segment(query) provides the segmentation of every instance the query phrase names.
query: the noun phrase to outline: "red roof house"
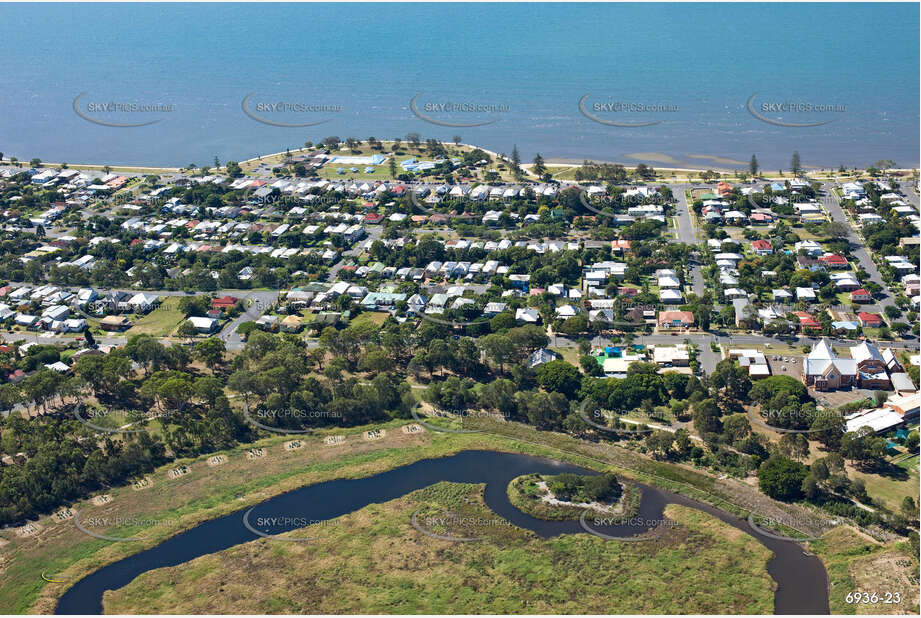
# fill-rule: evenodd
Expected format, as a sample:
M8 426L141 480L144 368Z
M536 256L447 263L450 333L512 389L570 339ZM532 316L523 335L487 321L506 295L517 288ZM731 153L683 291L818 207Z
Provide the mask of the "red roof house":
M866 312L858 312L857 316L861 326L878 327L882 325L883 321L882 317L879 314Z
M817 322L813 316L807 312L803 311L797 311L792 313L799 318L800 326L802 330L813 329L820 329L821 325Z
M848 264L847 259L842 256L835 254L827 254L818 258L818 261L825 265L828 268L847 268Z
M872 302L872 296L865 288L860 288L851 292L850 293L850 298L852 302Z
M218 298L212 299L211 304L212 309L227 309L235 306L239 299L233 296L228 295Z
M773 249L771 243L766 240L760 239L752 241L751 246L753 252L757 255L768 255L773 253Z

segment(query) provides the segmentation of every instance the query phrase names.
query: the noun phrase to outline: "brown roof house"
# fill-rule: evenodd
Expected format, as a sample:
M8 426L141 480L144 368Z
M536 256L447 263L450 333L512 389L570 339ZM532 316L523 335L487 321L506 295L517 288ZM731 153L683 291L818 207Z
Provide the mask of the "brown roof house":
M661 311L658 315L657 323L660 328L687 328L693 326L695 322L693 313L689 311Z

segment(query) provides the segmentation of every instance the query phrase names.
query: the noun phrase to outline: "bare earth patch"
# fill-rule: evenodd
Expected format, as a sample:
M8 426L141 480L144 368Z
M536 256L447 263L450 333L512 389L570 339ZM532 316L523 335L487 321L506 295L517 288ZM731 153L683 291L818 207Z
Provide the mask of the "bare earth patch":
M146 489L152 486L152 479L146 476L141 479L137 480L132 483L132 488L135 490L139 490Z
M25 525L18 528L16 532L17 536L21 538L25 538L32 537L36 535L42 530L42 526L36 523L30 523Z
M191 470L188 465L181 465L168 471L167 475L170 480L175 480L189 474Z
M54 513L52 519L56 521L61 522L66 521L74 517L74 513L72 509L68 508L64 508Z

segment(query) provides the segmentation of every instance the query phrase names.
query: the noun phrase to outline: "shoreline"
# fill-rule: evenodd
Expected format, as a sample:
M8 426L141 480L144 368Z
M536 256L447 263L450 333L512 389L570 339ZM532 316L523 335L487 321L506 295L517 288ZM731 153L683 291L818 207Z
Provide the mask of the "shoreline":
M718 173L722 175L743 173L748 174L746 162L737 162L737 167L727 167L722 156L694 154L689 156L712 161L715 165L686 167L676 166L669 162L657 162L652 158L638 158L631 162L595 159L571 159L559 157L546 157L544 165L548 168L564 169L581 167L584 161L589 161L596 164L617 165L630 169L642 164L652 167L659 173L675 176L682 174L698 175L708 171ZM66 163L68 169L87 171L100 171L109 166L111 173L120 172L135 174L173 174L200 170L200 167L194 168L151 165L134 165L83 163ZM312 151L303 147L262 154L237 161L239 165L253 164L289 153L301 153ZM442 144L481 150L498 162L510 163L508 156L478 145L464 142L457 143L442 141ZM804 172L807 178L811 175L850 175L853 171L852 167L842 174L835 168L805 167ZM921 167L900 167L884 170L889 173L912 174L921 172ZM762 170L758 177L767 180L787 178L787 175L775 174ZM537 180L532 171L533 163L521 162L521 169L533 180ZM56 168L66 164L62 162L41 161L41 168ZM0 166L13 166L11 160L7 157L0 160ZM18 158L17 163L25 169L29 161ZM206 166L213 171L225 169ZM391 143L395 140L379 140L383 143ZM635 153L638 154L657 154L670 157L661 153ZM856 168L865 174L866 168Z

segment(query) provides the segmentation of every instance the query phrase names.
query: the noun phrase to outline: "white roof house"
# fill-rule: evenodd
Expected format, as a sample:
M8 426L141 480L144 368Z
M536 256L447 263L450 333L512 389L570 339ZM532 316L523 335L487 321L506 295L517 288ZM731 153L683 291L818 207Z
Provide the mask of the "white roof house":
M516 311L516 320L531 323L536 323L539 319L539 312L534 308L529 307L527 308L518 308Z

